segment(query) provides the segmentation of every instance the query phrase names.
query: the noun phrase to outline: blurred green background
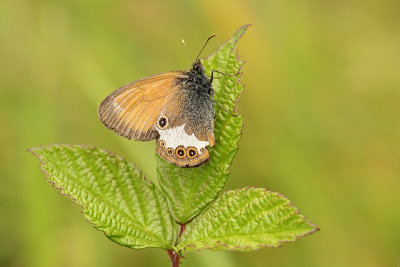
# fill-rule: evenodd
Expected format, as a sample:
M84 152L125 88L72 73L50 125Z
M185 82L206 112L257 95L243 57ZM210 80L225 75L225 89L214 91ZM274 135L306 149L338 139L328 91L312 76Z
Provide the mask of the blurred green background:
M320 227L321 231L277 249L264 249L253 252L206 252L186 254L183 266L400 266L400 1L394 1L258 1L251 0L195 1L138 1L116 0L95 1L75 0L1 0L0 5L0 142L1 147L0 224L0 266L66 267L141 266L170 266L166 252L157 249L133 250L112 243L85 221L79 207L60 195L44 180L36 159L24 150L29 147L53 143L91 144L122 155L139 166L152 181L156 180L154 142L136 142L123 139L101 125L97 117L97 108L102 99L112 91L133 80L156 73L190 67L190 61L180 41L183 37L192 55L197 53L208 36L213 33L219 34L207 47L204 55L211 53L240 26L247 23L253 24L239 44L240 55L245 61L243 83L247 86L239 104L239 112L244 115L245 127L240 149L231 169L232 173L227 185L228 189L254 185L283 193L311 220Z

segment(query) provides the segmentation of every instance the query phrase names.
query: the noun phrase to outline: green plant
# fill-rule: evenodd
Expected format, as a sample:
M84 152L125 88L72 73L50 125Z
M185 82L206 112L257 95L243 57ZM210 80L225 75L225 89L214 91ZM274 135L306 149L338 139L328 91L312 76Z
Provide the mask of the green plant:
M121 245L136 249L151 247L167 250L173 266L178 266L183 252L188 251L208 249L213 250L252 250L264 247L278 247L281 243L292 241L317 230L316 226L306 220L283 195L260 188L246 188L221 192L229 175L229 168L238 149L238 143L242 133L242 117L232 115L216 106L215 129L215 146L210 149L211 160L199 168L185 169L174 166L157 156L157 170L160 189L146 180L143 174L131 163L117 156L91 146L67 145L54 145L29 149L41 160L41 168L47 175L47 180L67 196L82 206L84 216L111 240ZM215 100L232 112L236 112L236 105L243 88L239 81L243 62L238 58L236 48L237 42L247 29L248 25L244 25L235 34L212 55L202 62L208 74L213 69L226 73L237 73L237 76L224 76L214 81Z

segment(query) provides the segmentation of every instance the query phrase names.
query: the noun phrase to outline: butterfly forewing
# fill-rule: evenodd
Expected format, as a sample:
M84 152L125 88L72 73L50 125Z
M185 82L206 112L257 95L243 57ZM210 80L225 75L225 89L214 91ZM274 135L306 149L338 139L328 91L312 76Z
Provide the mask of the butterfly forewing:
M161 111L165 106L167 102L179 92L179 88L176 84L176 79L177 75L182 75L182 72L168 72L149 77L145 79L139 80L126 85L115 91L102 102L99 108L99 117L102 123L108 128L120 135L130 139L133 138L137 140L145 141L153 139L157 137L157 131L155 131L155 123Z

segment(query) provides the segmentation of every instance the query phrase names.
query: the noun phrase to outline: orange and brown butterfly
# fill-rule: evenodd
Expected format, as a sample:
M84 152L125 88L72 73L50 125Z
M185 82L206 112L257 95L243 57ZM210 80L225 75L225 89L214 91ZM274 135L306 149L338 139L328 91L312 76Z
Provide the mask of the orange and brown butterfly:
M190 69L183 71L172 71L154 75L132 82L116 90L104 99L98 110L99 118L104 125L118 134L129 139L144 141L156 139L156 152L167 161L177 166L186 168L199 166L207 162L210 156L207 148L215 144L214 135L214 122L215 110L213 104L212 73L210 78L206 75L202 63L198 58L209 40L216 35L212 35L208 39Z

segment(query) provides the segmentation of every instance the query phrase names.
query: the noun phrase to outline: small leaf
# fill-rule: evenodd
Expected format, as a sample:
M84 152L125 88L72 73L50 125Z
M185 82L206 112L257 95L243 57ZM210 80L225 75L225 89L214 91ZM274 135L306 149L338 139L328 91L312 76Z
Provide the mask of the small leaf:
M276 247L280 245L284 242L294 241L299 238L318 230L316 226L306 220L303 216L298 214L298 210L283 196L277 193L271 192L261 188L245 188L226 192L212 204L210 208L190 222L180 238L176 250L189 251L206 249L215 250L252 250L264 247Z
M217 198L224 186L229 174L228 170L238 149L238 142L241 137L242 127L242 118L239 116L236 117L223 110L215 104L216 114L214 121L215 145L210 150L210 161L204 165L200 167L192 169L183 169L166 162L157 155L157 161L158 165L157 169L160 186L165 195L174 219L181 224L188 222L196 216ZM226 74L237 74L234 76L225 76L214 78L213 83L213 88L215 92L214 99L232 113L236 112L236 107L238 99L244 87L239 83L241 74L240 70L243 64L240 60L235 49L237 42L244 33L249 25L244 25L225 43L212 55L203 61L206 72L210 75L212 70L217 70Z
M46 179L67 196L84 207L83 213L89 222L93 223L97 229L103 231L109 239L121 245L137 249L149 247L159 247L168 249L172 246L175 236L175 232L172 219L169 213L166 202L161 193L152 183L146 181L144 175L132 164L123 159L92 147L86 147L75 145L50 145L52 146L29 149L31 152L37 155L42 164L40 169L48 175Z

